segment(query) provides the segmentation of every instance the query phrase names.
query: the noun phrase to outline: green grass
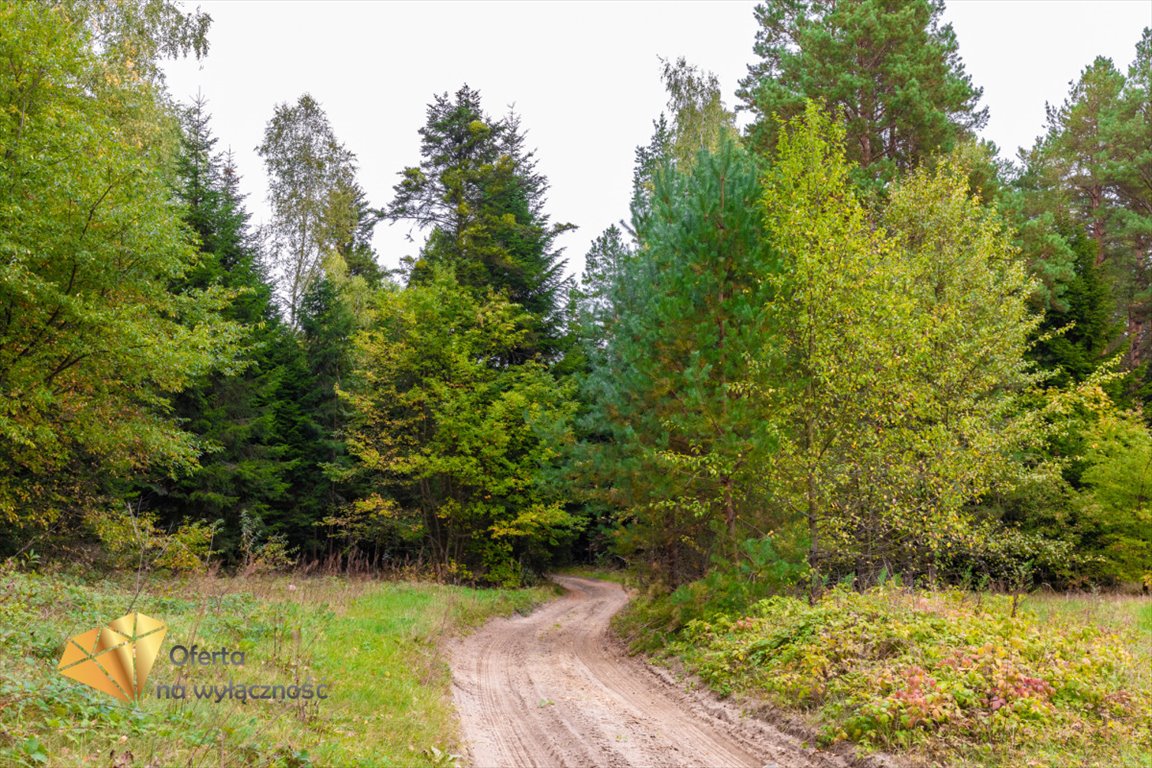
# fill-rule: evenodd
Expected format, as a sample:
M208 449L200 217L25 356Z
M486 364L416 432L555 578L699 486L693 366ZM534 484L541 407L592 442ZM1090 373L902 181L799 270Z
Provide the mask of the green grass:
M110 752L132 754L135 766L424 766L441 764L435 750L449 754L458 746L449 693L449 675L440 651L442 639L477 625L490 616L527 610L552 594L550 589L480 591L441 585L327 578L149 579L133 608L169 625L161 657L148 681L148 691L139 705L126 705L60 675L55 668L67 637L104 624L128 611L136 587L131 579L7 573L0 578L0 766L108 765ZM225 684L229 681L262 685L328 682L331 696L325 701L300 702L163 700L154 696L157 684ZM167 655L173 646L194 644L210 649L228 648L246 653L244 667L209 666L176 668Z
M342 712L330 723L342 737L315 750L321 763L335 765L410 765L432 747L450 753L458 745L444 734L454 731L454 711L446 693L450 682L449 672L438 651L439 641L456 629L473 627L492 615L523 611L548 594L545 590L523 591L469 590L433 585L386 584L360 599L325 633L314 654L316 665L326 676L340 680Z
M1152 599L1128 595L1064 593L1036 593L1023 598L1022 608L1042 621L1060 624L1085 623L1109 627L1142 635L1148 642L1137 647L1152 654Z

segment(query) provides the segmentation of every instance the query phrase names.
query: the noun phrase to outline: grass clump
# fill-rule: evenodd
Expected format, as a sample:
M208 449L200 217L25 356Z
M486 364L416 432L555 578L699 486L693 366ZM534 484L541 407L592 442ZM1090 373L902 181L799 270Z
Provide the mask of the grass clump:
M1019 766L1145 766L1152 751L1152 654L1144 655L1152 634L1088 623L1043 621L1025 610L1012 617L1009 598L953 592L911 592L888 586L861 593L837 588L812 605L801 599L777 596L756 602L745 612L691 620L665 650L682 658L691 671L722 694L745 693L812 714L824 744L846 739L870 749L907 751L944 765Z

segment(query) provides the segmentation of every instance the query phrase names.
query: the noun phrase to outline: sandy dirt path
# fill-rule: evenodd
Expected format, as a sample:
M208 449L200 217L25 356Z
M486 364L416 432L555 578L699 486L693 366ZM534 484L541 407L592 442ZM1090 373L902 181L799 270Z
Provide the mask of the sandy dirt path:
M608 633L608 621L628 600L620 585L573 577L555 577L568 592L526 617L496 620L450 647L454 697L468 751L466 761L475 768L563 767L714 768L733 766L788 768L843 768L852 764L839 757L802 748L798 740L761 721L742 717L735 708L701 693L685 691L665 673L625 654Z

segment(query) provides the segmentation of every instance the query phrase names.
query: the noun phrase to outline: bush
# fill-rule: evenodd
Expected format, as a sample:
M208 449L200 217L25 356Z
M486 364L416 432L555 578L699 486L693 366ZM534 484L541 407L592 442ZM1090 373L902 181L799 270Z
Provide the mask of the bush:
M120 568L156 568L175 573L191 573L201 571L215 553L211 547L223 521L194 521L182 524L168 534L159 528L154 514L134 511L129 504L122 508L110 508L93 511L88 516L87 522L100 541L113 566Z
M806 580L809 572L802 555L804 544L794 536L784 535L776 542L770 537L744 540L741 545L741 559L735 564L717 559L713 569L704 578L681 586L670 593L662 594L659 585L653 585L648 595L614 620L615 629L630 641L634 650L650 652L661 647L692 621L741 612L757 600L792 587Z

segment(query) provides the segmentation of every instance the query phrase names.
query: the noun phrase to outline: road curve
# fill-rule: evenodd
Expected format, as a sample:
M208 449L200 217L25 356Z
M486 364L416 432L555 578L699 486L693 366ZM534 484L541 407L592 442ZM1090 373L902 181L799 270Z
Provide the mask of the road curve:
M609 619L628 601L625 592L616 584L574 577L554 577L567 593L525 617L493 620L477 632L455 643L450 650L454 697L468 753L466 759L475 768L565 767L624 768L722 768L733 767L828 768L851 764L838 757L803 748L796 740L764 723L740 717L733 708L681 690L642 661L626 656L608 634Z

